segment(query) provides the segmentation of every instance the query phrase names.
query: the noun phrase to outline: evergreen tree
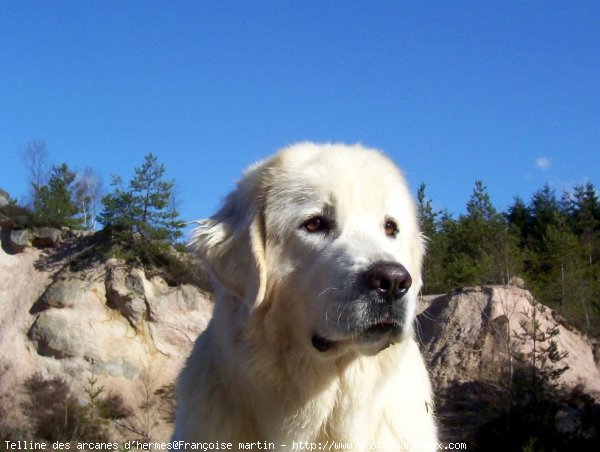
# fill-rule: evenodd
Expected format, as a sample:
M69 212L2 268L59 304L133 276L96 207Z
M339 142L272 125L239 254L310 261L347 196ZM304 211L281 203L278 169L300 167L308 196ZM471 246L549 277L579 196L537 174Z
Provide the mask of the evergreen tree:
M417 206L420 228L425 237L430 238L434 236L436 232L436 225L439 212L435 212L433 209L431 200L426 198L425 190L426 186L425 182L420 184L417 194Z
M132 206L131 214L135 220L134 224L135 230L146 240L158 240L173 243L181 236L182 223L177 219L179 215L173 203L174 193L174 182L162 180L165 170L164 165L158 163L157 158L151 153L145 156L145 160L142 166L135 169L135 176L130 183Z
M524 319L520 321L521 331L513 331L513 337L524 345L529 345L527 351L516 354L516 358L528 367L531 372L530 382L531 394L534 400L540 400L543 396L542 392L547 388L557 388L557 381L564 372L569 369L569 365L562 365L561 361L568 356L568 352L559 350L556 338L560 333L558 323L554 322L551 326L544 329L537 317L547 309L533 299L532 309L522 312Z
M518 196L504 214L499 214L494 207L483 183L477 180L472 194L466 205L466 213L455 219L447 211L435 212L425 192L426 184L421 184L417 194L417 204L421 229L427 238L427 252L423 266L423 293L441 293L466 285L494 284L507 283L513 274L525 278L528 286L540 301L556 309L574 325L592 335L600 334L600 256L600 201L592 183L577 186L558 201L555 192L547 184L533 195L528 204Z
M600 253L600 202L595 189L592 183L588 183L584 186L580 185L575 187L573 195L569 200L567 212L574 232L579 236L587 254L588 261L591 266L594 263Z
M455 270L463 274L462 284L502 283L506 282L509 264L508 260L510 253L508 247L510 243L507 236L507 229L504 219L493 206L486 188L481 181L476 181L473 192L466 206L467 214L459 217L452 244L456 249L451 251L455 265Z
M165 169L164 165L158 163L157 158L152 154L147 154L145 158L143 165L135 169L135 176L130 182L128 187L124 190L121 178L113 177L114 191L104 197L102 201L104 208L99 217L99 222L105 226L112 234L113 238L125 246L136 249L142 258L148 257L154 247L160 247L165 244L174 244L181 235L182 223L178 219L179 215L174 205L173 198L174 182L163 180Z
M448 212L443 212L441 218L439 226L440 230L440 234L437 243L441 246L442 250L439 257L439 266L438 287L444 292L452 289L458 287L475 284L478 277L475 262L472 256L472 247L469 241L468 233L463 222L454 220Z
M481 224L494 221L497 219L497 212L492 204L487 190L482 181L479 180L475 182L475 186L472 194L466 206L467 214L467 218L471 221L476 222Z
M436 276L436 270L439 264L439 256L441 249L439 242L439 237L437 227L437 218L440 213L433 210L432 204L431 200L426 198L425 190L427 186L423 182L418 189L417 198L417 205L420 227L425 240L426 240L427 250L423 264L422 278L423 280L423 293L429 293L437 285L435 280Z
M519 197L515 197L513 205L507 211L506 218L512 233L518 237L519 246L523 249L527 244L528 239L531 234L532 217L530 211L523 200Z
M495 236L502 228L502 220L493 206L486 188L481 181L476 181L474 190L466 206L467 215L460 217L459 222L464 230L467 248L470 246L469 254L477 260L481 260L485 258L485 253L490 249L490 240L495 242Z
M580 249L577 237L564 224L559 226L552 225L547 228L544 237L544 251L538 255L541 262L540 271L535 280L535 286L536 292L544 303L551 305L559 305L562 311L566 302L565 297L569 297L578 292L575 287L569 287L568 281L573 280L572 275L580 269L582 263Z
M38 187L34 187L34 211L38 221L42 224L58 227L64 226L71 227L81 227L81 219L77 217L78 209L73 200L73 192L75 177L75 173L71 171L65 163L61 165L52 167L50 178L47 184Z
M556 197L555 191L550 188L546 183L543 188L539 190L533 195L529 210L531 212L530 241L532 247L538 252L543 251L544 245L544 236L548 227L552 225L558 226L563 217L559 203Z

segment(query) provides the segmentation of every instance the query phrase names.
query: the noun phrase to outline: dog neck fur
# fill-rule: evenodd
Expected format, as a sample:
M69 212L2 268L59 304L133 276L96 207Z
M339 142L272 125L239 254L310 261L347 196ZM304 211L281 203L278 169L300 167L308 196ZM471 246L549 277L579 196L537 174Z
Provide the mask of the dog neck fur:
M183 378L195 380L207 372L219 384L203 389L202 405L186 408L202 411L206 424L226 419L227 430L217 439L231 441L253 441L259 438L279 444L289 444L293 441L307 441L314 442L343 439L357 443L377 438L393 441L403 438L407 441L417 441L420 435L430 434L435 428L427 413L427 404L432 407L430 389L426 372L415 376L413 368L405 369L396 365L409 358L421 358L418 349L412 338L394 345L374 356L366 357L351 353L327 362L314 356L300 352L291 343L284 324L270 332L258 329L259 333L252 335L247 327L249 314L251 322L261 323L269 320L270 310L265 307L250 312L230 293L224 304L217 306L211 324L196 346L218 351L202 363L194 363L197 369L188 369ZM397 404L389 404L390 385L405 385L414 387L414 380L427 387L425 391L408 392ZM414 425L414 419L401 419L411 415L426 420L416 431L404 432L397 426ZM364 425L365 412L373 419L389 419L388 425ZM212 331L223 327L222 322L228 322L228 328L235 331L231 336L216 336ZM264 346L265 342L275 346L271 354L253 353L252 348ZM206 440L202 425L195 425L191 431L197 432L199 439ZM294 375L298 368L305 369L301 379ZM233 316L227 306L238 306ZM356 388L358 383L361 392L350 392L348 388ZM255 356L262 356L262 361L251 361ZM222 362L222 356L229 356L227 362ZM350 413L361 413L354 418ZM411 407L411 411L407 413L406 407ZM259 426L257 419L263 420ZM184 401L191 404L195 401Z

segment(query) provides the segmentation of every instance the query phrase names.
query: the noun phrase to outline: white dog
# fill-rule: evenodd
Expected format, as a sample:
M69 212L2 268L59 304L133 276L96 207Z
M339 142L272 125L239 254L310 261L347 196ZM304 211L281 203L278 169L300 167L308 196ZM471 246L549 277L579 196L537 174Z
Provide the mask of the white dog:
M178 407L174 440L209 443L232 443L234 451L259 442L281 451L299 446L328 448L351 442L354 449L435 450L437 438L430 384L425 365L412 335L416 300L421 284L420 269L424 248L416 217L415 207L400 171L379 152L356 146L303 144L288 147L273 157L249 168L217 214L199 223L191 245L203 260L213 281L215 293L215 315L195 345L178 382Z

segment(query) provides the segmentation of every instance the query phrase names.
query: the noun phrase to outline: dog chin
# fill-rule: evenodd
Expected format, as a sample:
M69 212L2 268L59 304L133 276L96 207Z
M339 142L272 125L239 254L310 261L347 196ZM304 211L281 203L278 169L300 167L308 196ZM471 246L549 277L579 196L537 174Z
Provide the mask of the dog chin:
M312 347L321 354L326 355L333 354L337 355L342 354L346 351L353 350L365 355L374 355L387 348L391 345L402 340L405 335L403 326L396 323L378 323L370 326L347 338L334 339L315 333L311 338Z

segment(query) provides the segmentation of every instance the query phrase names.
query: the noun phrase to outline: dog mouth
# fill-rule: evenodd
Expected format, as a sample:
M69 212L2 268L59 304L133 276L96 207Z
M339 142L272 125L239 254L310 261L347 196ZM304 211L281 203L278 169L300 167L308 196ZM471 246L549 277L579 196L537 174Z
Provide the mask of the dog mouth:
M390 339L395 336L399 336L402 330L402 326L398 323L393 321L383 321L367 327L356 334L347 339L337 340L331 340L318 334L314 334L311 339L312 346L319 352L324 353L330 350L337 348L344 343L371 343L379 341L387 336L390 343L392 342Z

